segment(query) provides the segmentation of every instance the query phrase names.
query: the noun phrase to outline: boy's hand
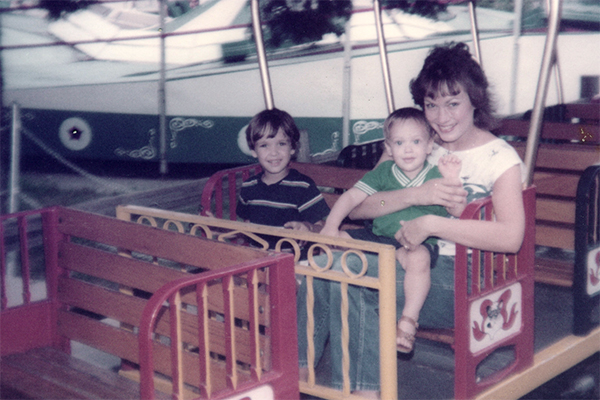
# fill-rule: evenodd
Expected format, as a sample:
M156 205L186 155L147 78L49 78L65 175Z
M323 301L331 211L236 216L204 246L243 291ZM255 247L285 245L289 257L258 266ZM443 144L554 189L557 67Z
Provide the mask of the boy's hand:
M287 229L288 229L304 231L312 232L312 224L311 224L307 222L293 221L289 221L282 226Z
M340 232L339 229L333 228L330 226L329 226L326 224L320 232L320 234L327 236L335 237L339 237L340 236Z

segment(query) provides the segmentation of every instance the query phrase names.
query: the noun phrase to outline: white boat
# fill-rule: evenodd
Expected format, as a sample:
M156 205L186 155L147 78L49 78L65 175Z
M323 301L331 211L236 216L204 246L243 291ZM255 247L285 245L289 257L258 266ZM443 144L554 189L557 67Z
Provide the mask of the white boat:
M3 105L19 104L23 128L49 148L66 157L117 160L159 161L159 136L160 78L158 25L151 19L145 19L145 27L131 29L131 22L153 14L139 10L131 11L126 25L115 11L102 17L90 10L79 12L49 25L39 10L32 12L4 12L2 18ZM249 40L249 29L242 24L250 22L250 11L244 8L245 0L214 0L166 23L168 35L166 42L166 161L180 163L246 163L252 161L242 133L250 118L265 107L256 55L251 52L242 56L243 61L224 63L222 49ZM334 158L344 145L382 138L381 124L388 113L373 15L371 11L354 13L350 23L351 51L344 51L344 40L330 37L309 46L300 46L270 54L268 64L275 106L291 113L300 128L308 133L312 161L324 161ZM478 8L481 60L496 96L499 114L504 115L524 112L532 107L543 53L545 32L528 32L515 36L512 27L513 13ZM433 45L451 40L471 43L467 6L459 5L448 6L448 19L436 22L398 12L384 12L384 26L395 107L414 105L408 90L409 81L417 74L428 51ZM577 101L585 89L582 84L600 76L600 33L596 31L561 32L558 43L562 101ZM72 47L38 47L31 44L54 43L59 39L72 43ZM559 103L558 90L549 90L546 105ZM350 125L344 130L344 98L351 102L345 113ZM357 1L354 6L359 9L371 2ZM185 36L181 32L201 30L209 30ZM232 24L234 29L214 30ZM32 146L24 152L40 151ZM349 96L345 96L344 87L349 88Z

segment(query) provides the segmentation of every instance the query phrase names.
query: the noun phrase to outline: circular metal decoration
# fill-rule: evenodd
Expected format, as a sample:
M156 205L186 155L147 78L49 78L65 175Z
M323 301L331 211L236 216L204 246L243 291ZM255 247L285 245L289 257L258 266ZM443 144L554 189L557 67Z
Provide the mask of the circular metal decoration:
M87 147L92 139L92 131L88 123L84 119L77 117L71 117L62 122L59 129L59 136L61 141L64 146L71 150L78 151Z
M249 156L253 155L252 154L250 149L247 143L246 134L246 130L248 126L249 125L246 125L239 131L238 136L238 146L241 151L245 154Z

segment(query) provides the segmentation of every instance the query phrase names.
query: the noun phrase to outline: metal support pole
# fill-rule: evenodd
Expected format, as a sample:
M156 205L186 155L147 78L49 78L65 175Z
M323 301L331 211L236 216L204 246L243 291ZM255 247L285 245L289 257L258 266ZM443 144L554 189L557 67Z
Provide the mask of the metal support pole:
M554 65L553 63L554 71L554 75L556 84L557 96L559 104L564 104L563 86L559 60L557 47L555 45L554 54ZM550 6L551 8L550 0L546 0L546 7L548 11L548 15L550 12Z
M159 149L160 175L166 175L168 171L168 166L166 156L167 145L166 112L166 54L165 31L166 8L167 6L165 0L160 0L159 7L160 5L160 70L158 94L159 100Z
M21 130L20 107L15 103L13 103L12 108L11 150L10 180L9 203L9 213L13 213L19 211L20 181L20 154Z
M544 49L543 57L531 119L525 155L526 173L524 182L526 186L530 186L533 182L533 172L536 161L537 153L543 120L543 111L549 83L550 73L555 61L556 46L560 22L561 6L560 0L551 0L549 13L547 37Z
M379 50L382 67L382 70L388 110L388 113L392 113L395 109L390 76L388 59L381 17L381 6L379 0L373 0L376 27L378 39Z
M481 56L479 36L475 10L475 1L469 1L469 9L471 26L471 30L473 41L474 54L475 58L479 64L479 65L483 67L482 62Z
M516 93L518 82L518 70L519 62L520 43L523 4L523 0L515 0L514 9L513 32L513 52L511 74L511 79L509 103L509 114L514 114L516 109Z
M350 144L350 124L351 102L351 79L352 45L350 32L351 28L349 20L346 24L344 37L344 54L343 77L342 100L342 114L343 118L342 135L342 148L344 148Z
M265 105L267 109L274 109L274 104L268 68L262 33L259 4L258 0L251 0L252 26L254 35L262 83Z

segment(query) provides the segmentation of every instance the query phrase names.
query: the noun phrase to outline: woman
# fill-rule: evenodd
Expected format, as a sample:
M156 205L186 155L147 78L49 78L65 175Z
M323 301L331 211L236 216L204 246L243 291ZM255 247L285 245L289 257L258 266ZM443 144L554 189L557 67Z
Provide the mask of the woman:
M410 87L413 100L424 110L426 118L437 134L436 144L428 161L435 166L442 155L453 153L462 160L461 178L462 188L445 179L430 180L419 187L389 192L379 192L370 196L349 215L353 218L370 219L416 205L436 204L447 207L491 195L496 215L495 221L460 220L428 215L402 223L395 237L404 246L412 250L430 236L439 237L440 255L431 273L431 289L420 315L419 325L430 327L452 327L454 323L454 243L484 250L503 252L517 252L521 245L524 233L524 212L522 198L522 174L524 166L514 149L489 131L493 125L492 109L487 79L479 64L472 58L465 43L451 43L431 50L417 78L412 81ZM364 396L378 398L379 374L377 294L370 290L352 287L349 291L350 303L350 369L351 390ZM341 388L341 358L339 348L339 289L335 284L322 281L315 285L315 341L317 361L328 336L331 342L332 356L332 385ZM300 368L306 368L306 311L301 297L304 292L304 284L300 289L298 307ZM402 310L404 305L402 268L397 265L397 309ZM377 266L370 263L368 275L377 275Z

